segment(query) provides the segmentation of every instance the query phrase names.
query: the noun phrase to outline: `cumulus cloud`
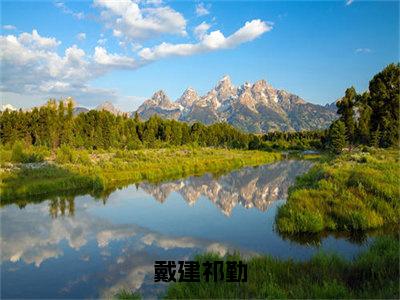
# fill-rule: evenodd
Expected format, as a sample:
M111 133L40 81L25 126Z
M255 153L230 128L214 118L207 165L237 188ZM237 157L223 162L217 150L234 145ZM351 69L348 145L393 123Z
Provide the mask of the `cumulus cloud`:
M19 35L18 41L22 44L29 47L36 48L52 48L56 47L61 44L61 42L52 37L51 38L45 37L43 37L39 35L37 30L33 28L32 34L28 33L25 32Z
M97 64L105 66L109 66L119 68L135 68L137 67L136 62L133 58L125 56L118 55L116 54L109 54L104 47L95 47L94 60Z
M4 25L1 27L5 30L11 30L9 31L13 30L16 30L17 28L13 25Z
M201 16L208 15L210 13L208 8L205 7L204 3L198 3L195 8L195 9L197 16Z
M2 65L0 88L6 102L21 107L22 101L25 106L31 101L28 107L39 104L51 97L74 97L78 102L87 106L92 106L105 99L115 101L119 96L115 90L90 87L90 81L116 69L136 69L159 59L175 55L180 56L185 56L224 49L232 48L255 39L272 28L271 24L257 19L248 22L241 28L229 36L225 36L220 30L210 31L211 25L204 21L193 29L193 35L198 42L173 44L164 42L152 47L143 47L142 41L165 34L186 35L186 20L180 13L167 6L160 1L141 1L127 0L117 1L95 0L93 4L101 10L100 18L119 40L119 44L126 52L128 48L134 53L131 55L123 55L116 53L109 53L105 47L107 40L102 33L96 47L87 53L76 45L64 47L64 53L59 52L60 41L54 37L43 36L35 29L30 32L24 32L18 35L0 35L0 58ZM54 4L68 14L75 14L62 1ZM76 35L77 40L82 41L86 39L86 33L82 32Z
M186 35L186 20L180 13L167 6L152 6L140 7L138 1L125 0L117 1L95 0L93 4L101 9L101 17L108 28L112 30L115 37L124 38L131 40L146 40L162 34L171 34Z
M111 99L116 99L116 91L90 87L88 82L116 68L136 68L135 60L129 57L108 53L105 48L99 47L95 48L94 54L90 55L75 45L67 48L62 56L58 54L57 49L60 42L52 37L43 37L34 29L31 33L23 33L18 36L10 35L0 37L0 58L2 66L0 90L8 96L7 103L10 99L16 99L14 103L22 98L16 95L36 95L36 101L42 102L50 97L63 97L70 96L84 99L86 105L93 101L106 98ZM30 105L40 104L35 102Z
M86 39L86 33L80 32L82 33L78 33L77 36L76 36L79 41L82 41Z
M243 43L251 41L272 29L272 25L263 21L257 19L245 23L245 25L230 36L226 37L218 30L205 35L204 28L208 26L203 25L202 31L203 35L198 43L192 44L189 43L185 44L177 44L163 43L152 48L145 48L140 51L139 55L142 59L150 61L174 55L181 56L186 56L215 50L233 48Z
M210 28L211 27L208 23L204 22L201 23L201 24L195 27L193 31L195 36L199 39L202 39L206 33Z

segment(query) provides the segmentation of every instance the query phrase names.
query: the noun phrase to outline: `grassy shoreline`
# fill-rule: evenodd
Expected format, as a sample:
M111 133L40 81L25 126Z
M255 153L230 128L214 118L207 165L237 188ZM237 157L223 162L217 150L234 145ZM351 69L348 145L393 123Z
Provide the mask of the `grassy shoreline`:
M400 223L400 176L399 153L398 149L369 149L369 152L356 152L346 153L332 159L318 163L307 173L297 178L295 185L289 189L288 201L279 210L276 217L277 229L284 234L312 234L327 231L333 232L342 231L348 232L369 230Z
M246 260L238 254L233 254L222 257L216 254L210 253L201 254L194 259L200 263L200 275L205 271L202 265L205 261L219 261L223 260L236 261L243 260L248 266L248 277L247 282L235 283L228 283L224 281L210 282L201 281L192 283L182 282L170 283L165 295L160 296L165 299L294 299L343 299L378 298L398 299L400 295L398 282L399 274L399 241L397 236L385 236L376 239L369 248L359 254L354 258L350 260L345 259L333 253L320 252L308 260L304 261L295 261L291 259L279 259L266 255L257 256ZM115 298L120 299L141 299L140 294L122 290Z
M118 150L114 152L97 152L89 153L84 150L61 149L51 158L47 158L47 163L29 164L10 164L6 159L12 155L6 153L2 162L2 168L0 176L1 200L2 204L23 198L28 198L40 196L48 196L60 192L86 189L93 192L109 190L127 182L134 183L147 180L147 181L154 182L192 175L200 175L208 172L218 173L246 166L254 166L273 162L282 158L281 153L256 151L207 148L191 148L180 147L176 148L135 150Z

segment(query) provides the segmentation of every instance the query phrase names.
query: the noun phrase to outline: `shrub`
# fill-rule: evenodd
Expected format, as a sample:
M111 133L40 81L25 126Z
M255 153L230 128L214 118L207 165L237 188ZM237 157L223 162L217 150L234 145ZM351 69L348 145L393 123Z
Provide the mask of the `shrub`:
M44 155L31 149L33 147L29 147L26 151L25 148L26 148L23 142L15 142L12 148L11 156L11 160L14 162L23 163L29 163L40 162L44 160Z
M73 150L67 146L64 145L57 149L56 156L56 161L61 164L70 163L75 161Z

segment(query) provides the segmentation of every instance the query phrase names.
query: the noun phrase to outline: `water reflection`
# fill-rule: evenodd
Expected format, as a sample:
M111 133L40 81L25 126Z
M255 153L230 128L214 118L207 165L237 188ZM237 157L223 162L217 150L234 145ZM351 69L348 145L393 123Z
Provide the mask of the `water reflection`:
M155 260L162 258L169 259L188 259L193 252L211 251L222 255L235 249L227 244L189 237L175 237L162 234L134 224L114 224L102 218L95 217L89 213L91 203L84 203L79 208L75 217L62 216L52 210L52 216L59 215L56 219L47 217L46 204L53 209L56 202L63 207L62 201L52 201L48 203L26 207L22 218L21 211L14 206L2 211L1 219L2 225L1 241L2 249L1 257L2 267L2 297L27 297L35 295L35 297L67 297L84 296L72 294L74 289L80 289L82 285L102 283L85 290L85 297L90 296L111 296L122 288L139 289L147 281L145 285L147 289L151 288L152 294L157 286L151 286L153 265ZM56 275L60 263L65 273L59 275L59 279L52 287L43 282L36 282L42 289L39 295L27 293L29 286L18 286L22 277L32 283L42 276L48 277L49 272ZM73 264L69 266L64 265L62 261ZM80 270L82 265L86 265L85 270ZM101 286L107 289L96 290ZM15 277L21 277L18 281Z
M99 200L91 196L60 196L35 204L25 203L23 210L14 204L1 208L1 298L86 298L112 295L122 288L138 290L145 296L160 296L166 286L153 283L153 265L155 260L185 260L200 252L211 251L221 254L238 250L247 255L266 253L276 256L304 259L316 252L320 246L325 249L334 250L349 256L359 251L360 246L351 244L345 239L338 239L328 236L318 245L301 245L282 238L273 230L274 218L278 207L287 196L288 187L293 184L296 176L307 171L312 163L305 161L284 161L255 168L246 168L218 177L207 175L157 184L143 183L118 190Z
M310 168L311 164L309 161L281 161L283 162L257 167L248 167L217 178L209 174L199 177L194 177L156 185L145 183L139 184L140 188L144 190L151 195L158 201L163 203L172 192L178 192L191 207L198 200L200 196L205 196L215 204L225 215L230 216L234 207L239 204L246 208L250 208L254 207L262 211L266 211L271 203L279 199L285 199L287 196L288 187L293 184L296 176L305 172Z

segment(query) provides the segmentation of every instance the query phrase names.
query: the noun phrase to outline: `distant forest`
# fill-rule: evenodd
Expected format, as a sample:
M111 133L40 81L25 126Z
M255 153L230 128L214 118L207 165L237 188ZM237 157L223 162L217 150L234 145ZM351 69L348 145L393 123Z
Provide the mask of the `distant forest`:
M73 101L60 101L50 100L46 105L34 108L30 111L14 111L6 110L0 113L0 137L2 145L11 146L16 142L22 142L28 145L43 146L54 149L64 146L89 149L135 149L187 145L244 149L276 150L289 149L328 149L338 153L345 147L361 144L373 146L388 147L399 144L399 114L400 96L399 88L400 64L390 64L382 71L374 76L370 82L368 91L358 95L353 87L347 89L343 98L337 102L338 118L327 130L294 132L271 132L261 135L245 133L226 123L218 123L207 126L200 123L191 124L172 120L165 120L155 115L146 121L141 121L136 113L134 119L127 116L117 116L107 111L99 111L93 110L73 116Z

